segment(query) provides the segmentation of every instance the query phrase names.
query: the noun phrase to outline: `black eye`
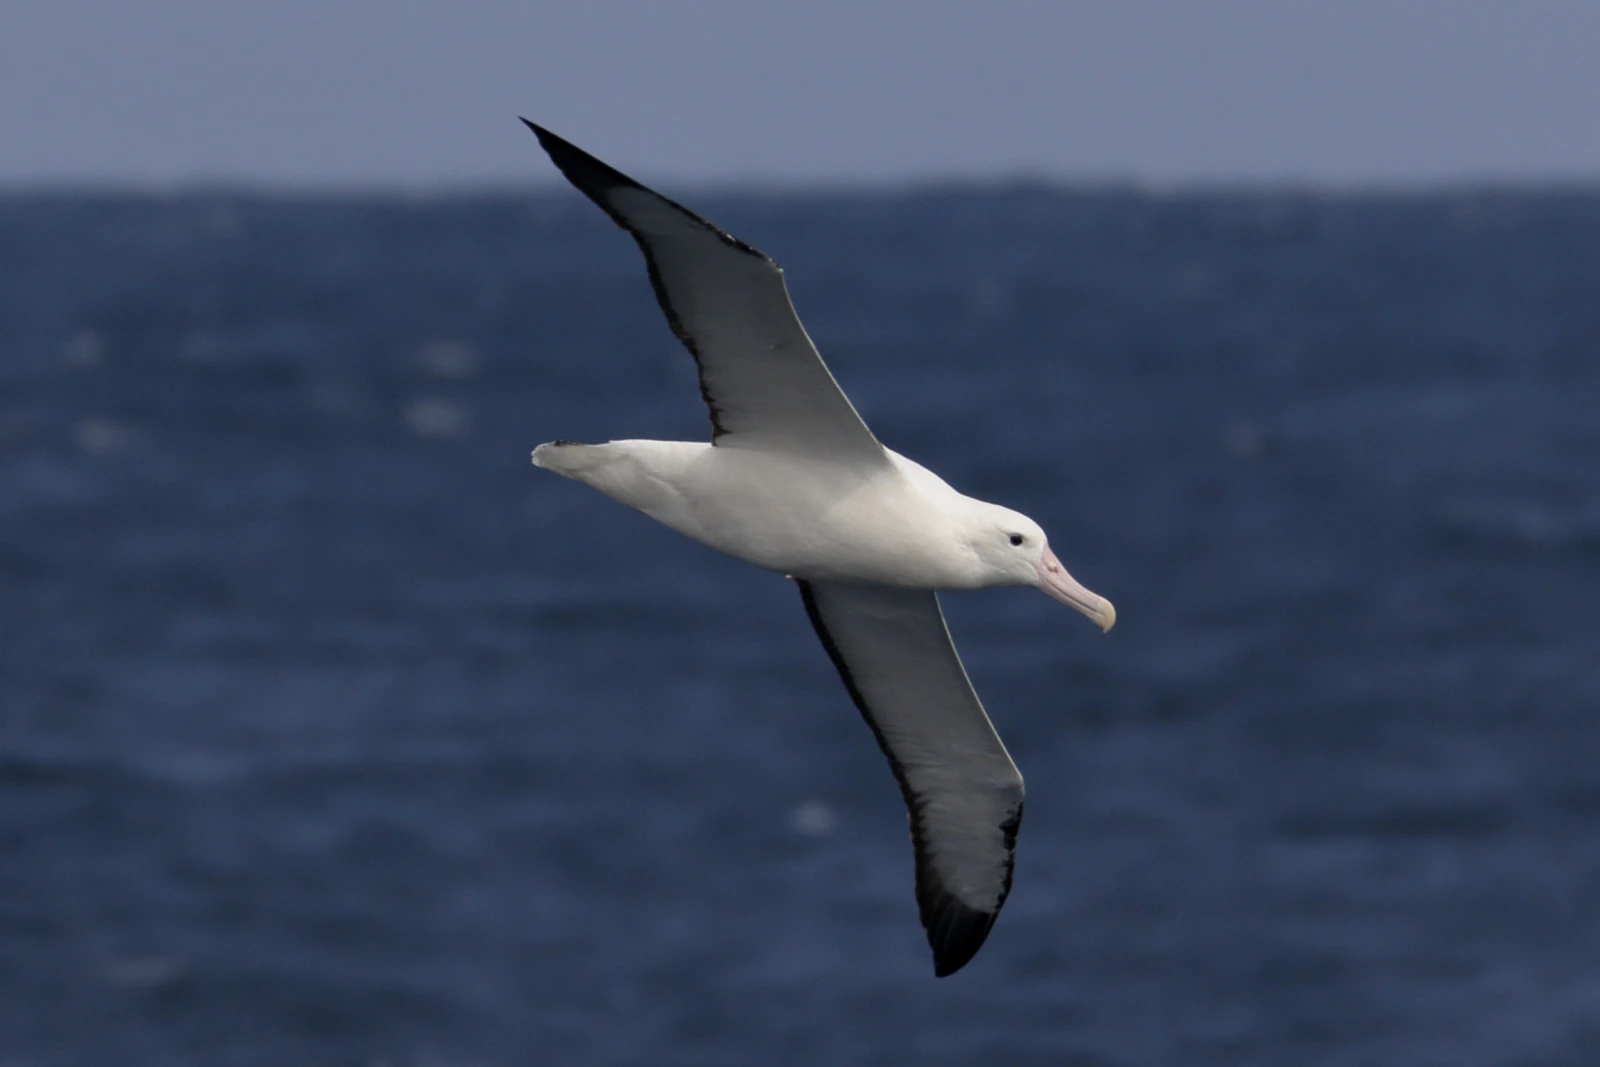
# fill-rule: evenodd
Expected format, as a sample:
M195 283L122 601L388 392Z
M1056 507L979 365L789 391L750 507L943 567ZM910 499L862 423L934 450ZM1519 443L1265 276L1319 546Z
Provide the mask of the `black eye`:
M1012 546L1020 546L1024 543L1025 539L1023 535L1019 533L1013 533L1009 535L1009 541Z

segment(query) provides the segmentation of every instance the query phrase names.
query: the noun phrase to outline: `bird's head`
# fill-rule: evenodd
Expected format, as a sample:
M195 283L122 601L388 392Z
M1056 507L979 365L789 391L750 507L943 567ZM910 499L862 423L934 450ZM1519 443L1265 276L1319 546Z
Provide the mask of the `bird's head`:
M973 501L974 506L967 525L967 535L981 572L981 585L1022 585L1035 587L1087 616L1104 631L1109 631L1116 621L1115 609L1110 601L1090 591L1069 574L1051 550L1043 530L1036 522L1018 512L995 505Z

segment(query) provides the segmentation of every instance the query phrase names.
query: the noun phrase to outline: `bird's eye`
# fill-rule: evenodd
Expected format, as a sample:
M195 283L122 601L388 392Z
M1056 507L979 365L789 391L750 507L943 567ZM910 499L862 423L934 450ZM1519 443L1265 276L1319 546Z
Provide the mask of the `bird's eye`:
M1025 539L1023 535L1019 533L1013 533L1009 535L1009 541L1012 546L1020 546L1024 543Z

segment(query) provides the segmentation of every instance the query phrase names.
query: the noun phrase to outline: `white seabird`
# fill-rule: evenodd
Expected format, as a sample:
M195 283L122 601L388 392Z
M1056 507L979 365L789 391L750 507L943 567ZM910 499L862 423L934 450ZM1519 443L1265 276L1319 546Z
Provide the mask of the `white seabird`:
M1024 783L973 690L948 634L935 591L1002 585L1035 586L1109 630L1116 619L1112 604L1074 580L1051 551L1042 528L1021 513L962 495L932 472L879 444L837 385L794 313L779 266L764 254L524 118L563 175L633 237L643 252L655 295L675 335L694 356L711 421L710 443L625 440L592 445L557 440L534 449L533 464L584 483L711 547L794 579L820 641L889 761L907 803L915 857L917 899L939 977L966 965L983 943L1009 891Z

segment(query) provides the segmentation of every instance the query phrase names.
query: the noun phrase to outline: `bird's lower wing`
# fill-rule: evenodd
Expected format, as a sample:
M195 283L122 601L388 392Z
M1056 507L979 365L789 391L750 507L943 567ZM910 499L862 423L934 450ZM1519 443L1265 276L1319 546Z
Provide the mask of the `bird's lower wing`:
M889 760L908 806L916 861L916 890L921 918L933 951L936 975L945 976L967 963L986 939L1011 885L1015 837L1022 813L1023 782L973 690L949 636L935 592L832 582L798 581L808 616L847 688Z

